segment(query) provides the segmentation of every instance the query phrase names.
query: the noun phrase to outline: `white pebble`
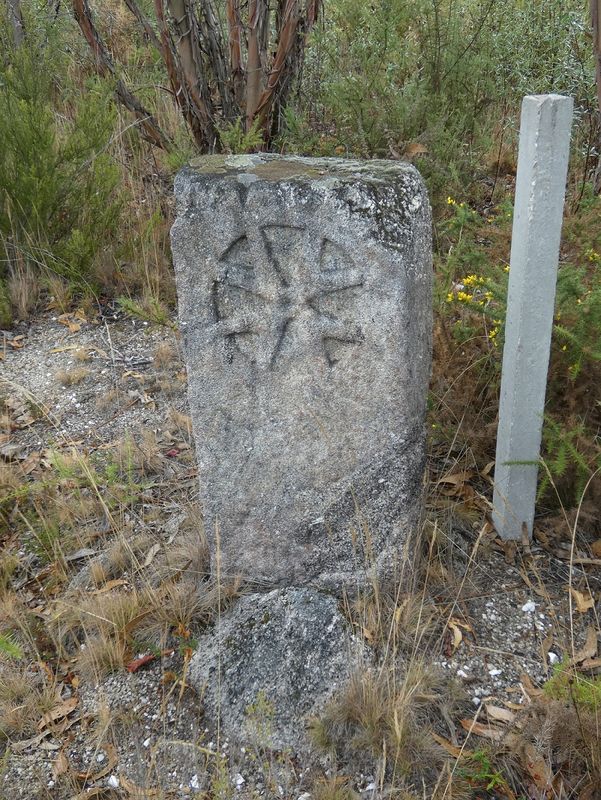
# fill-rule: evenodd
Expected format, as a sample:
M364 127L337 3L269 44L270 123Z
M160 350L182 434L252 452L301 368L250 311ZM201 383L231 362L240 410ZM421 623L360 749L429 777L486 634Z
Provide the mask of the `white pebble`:
M528 601L523 605L521 610L526 613L532 613L536 610L536 606L534 602L532 601Z
M105 754L101 752L97 754L96 759L97 762L102 763L105 759Z
M144 740L143 745L146 748L148 748L150 744L151 740L151 739L149 736L148 738Z
M120 784L119 778L115 775L111 775L108 779L107 783L110 788L114 788L115 789L119 788Z
M502 674L502 670L498 669L491 669L489 670L489 674L491 677L495 677Z
M199 779L197 774L194 774L191 779L189 783L190 788L194 790L196 790L200 789L200 784Z
M468 676L466 672L464 670L460 669L456 673L458 677L463 678L467 678Z
M548 658L551 665L557 664L559 660L559 656L555 653L549 650L548 654Z
M243 776L239 773L235 776L235 783L237 787L241 787L245 782L245 780Z
M481 702L481 701L480 697L476 696L475 695L472 699L472 703L476 706L479 706Z

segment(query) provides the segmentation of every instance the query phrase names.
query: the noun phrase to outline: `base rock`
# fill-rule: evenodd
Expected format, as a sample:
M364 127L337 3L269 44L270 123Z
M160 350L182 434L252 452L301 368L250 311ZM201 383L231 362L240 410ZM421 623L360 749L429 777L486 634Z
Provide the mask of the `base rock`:
M346 684L352 673L365 659L364 648L353 637L349 625L340 612L335 597L307 588L276 589L267 594L250 594L242 597L231 610L222 617L214 631L201 638L190 665L190 683L204 696L205 712L213 724L219 716L221 732L234 743L302 753L310 749L307 725L309 718L320 710L337 689Z

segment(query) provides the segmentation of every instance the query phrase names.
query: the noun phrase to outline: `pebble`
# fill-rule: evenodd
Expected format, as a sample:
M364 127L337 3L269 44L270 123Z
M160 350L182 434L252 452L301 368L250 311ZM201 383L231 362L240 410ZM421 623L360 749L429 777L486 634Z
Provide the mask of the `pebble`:
M521 610L526 613L531 613L535 612L536 608L536 604L532 601L528 601L523 605Z

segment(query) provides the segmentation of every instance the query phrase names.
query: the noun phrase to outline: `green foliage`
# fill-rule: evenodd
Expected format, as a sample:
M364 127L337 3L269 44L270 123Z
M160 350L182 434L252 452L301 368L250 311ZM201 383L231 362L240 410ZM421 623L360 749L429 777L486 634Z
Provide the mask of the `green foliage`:
M496 789L508 788L507 782L499 771L494 769L490 753L483 749L477 749L462 761L463 766L459 769L461 775L477 785L482 786L488 791L492 791Z
M544 3L502 2L495 0L372 0L331 0L326 6L326 24L315 34L305 69L305 84L308 88L305 115L317 120L317 128L334 131L350 153L368 156L387 156L395 149L402 152L406 144L417 141L427 146L429 154L418 161L434 195L441 195L471 179L483 157L496 148L500 125L512 136L522 95L535 92L565 91L590 107L593 102L592 60L585 7L579 0L550 0Z
M587 432L583 423L578 423L571 427L556 421L550 416L546 414L543 432L544 461L546 469L542 471L538 494L539 499L545 494L552 482L556 484L569 475L570 496L569 500L577 503L581 496L587 482L595 468L589 461L580 448L580 443L587 440ZM598 467L601 467L601 452L598 453Z
M601 677L589 677L579 674L568 663L564 662L554 666L553 676L544 684L543 689L546 695L553 699L564 701L571 701L577 706L597 714L601 711Z
M6 635L0 634L0 653L12 659L17 660L22 659L24 656L23 650L19 644L11 637Z
M147 322L152 322L159 325L173 328L174 326L170 319L169 313L167 309L160 300L150 294L138 301L127 297L119 297L118 302L120 307L123 311L131 316Z
M218 130L223 151L234 154L243 154L255 152L260 149L263 142L263 134L260 128L259 120L255 120L249 130L245 132L245 127L242 120L239 116L235 122L225 125Z
M83 285L91 280L95 263L107 248L120 213L117 191L118 172L106 150L116 121L110 86L96 80L88 82L85 92L76 92L66 83L68 66L55 37L33 29L28 32L28 41L0 64L0 146L3 156L0 162L0 234L3 249L7 254L0 278L6 281L15 264L25 265L39 276L48 270L66 277L76 285Z

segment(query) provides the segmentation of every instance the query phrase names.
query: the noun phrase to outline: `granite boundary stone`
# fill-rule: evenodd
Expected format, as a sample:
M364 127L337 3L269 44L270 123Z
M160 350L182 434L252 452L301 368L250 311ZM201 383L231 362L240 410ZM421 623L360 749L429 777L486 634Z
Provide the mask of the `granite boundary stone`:
M424 421L431 360L431 214L425 187L415 167L401 162L261 156L211 156L200 158L178 174L175 188L179 212L171 233L181 321L188 371L190 406L196 441L205 530L212 545L213 569L223 579L240 574L260 592L279 586L311 586L341 593L390 574L417 525L420 511L424 455Z

